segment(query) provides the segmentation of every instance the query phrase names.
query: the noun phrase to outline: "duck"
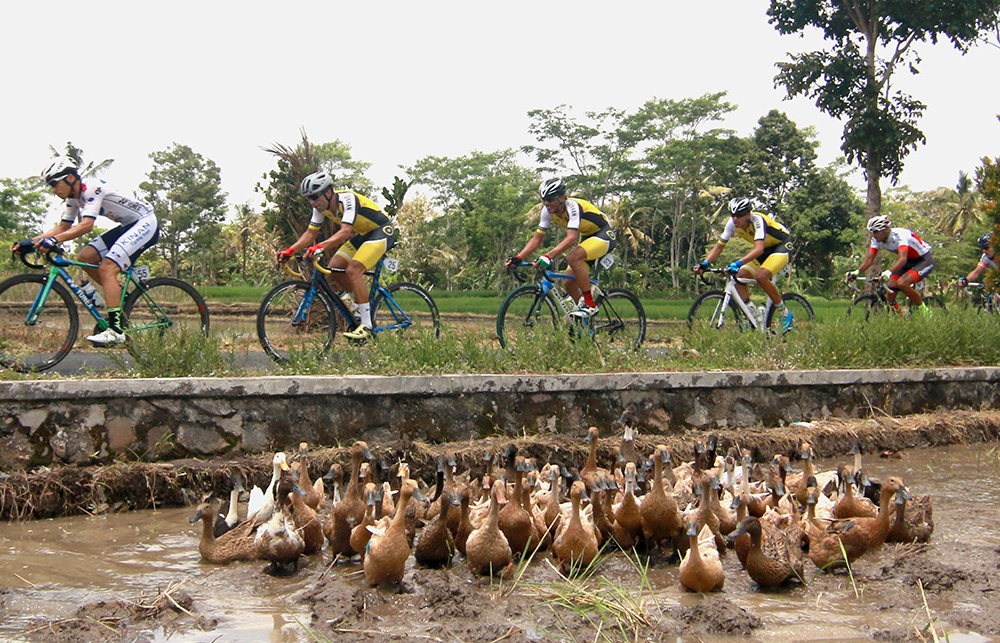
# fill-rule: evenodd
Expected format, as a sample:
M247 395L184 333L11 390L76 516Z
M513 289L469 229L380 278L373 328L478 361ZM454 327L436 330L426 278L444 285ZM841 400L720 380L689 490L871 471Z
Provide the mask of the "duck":
M738 524L735 512L728 507L723 505L722 501L724 492L722 483L717 476L713 476L710 486L709 500L710 508L719 520L719 534L728 534L735 530ZM731 503L731 499L727 502Z
M216 538L214 534L214 517L217 512L211 503L202 503L197 507L196 511L190 520L192 524L198 521L202 521L202 534L199 543L199 552L203 560L210 563L224 565L239 561L248 561L256 559L253 531L254 525L253 521L246 521L236 528L227 532L222 536Z
M522 557L531 551L532 545L536 544L534 524L532 517L524 508L523 503L525 462L523 456L517 456L515 460L515 476L511 499L499 512L498 521L499 527L504 534L515 557Z
M241 472L237 468L232 477L233 483L233 487L230 492L230 496L226 510L224 514L220 511L214 523L214 535L217 538L236 527L239 523L239 497L244 491Z
M460 493L460 507L461 511L460 518L459 527L454 536L455 545L456 549L462 556L466 556L466 544L469 536L474 529L470 517L470 505L474 492L474 486L470 483L464 487Z
M275 489L282 472L290 470L285 453L277 451L272 458L272 477L266 489L262 490L256 485L250 491L247 509L248 520L252 519L258 525L268 521L273 514L275 507Z
M329 541L332 554L348 557L353 557L356 553L350 545L351 530L364 519L366 508L365 502L361 495L362 489L359 483L362 461L372 459L367 443L358 440L352 447L352 464L351 477L340 501L334 505L324 526L324 533Z
M877 515L878 508L872 501L865 497L856 495L855 490L860 472L855 470L852 465L841 465L837 470L841 495L833 505L833 518L842 519L856 517L873 517Z
M864 554L881 546L885 541L890 529L891 514L894 510L893 504L896 493L905 493L905 486L900 478L892 476L887 478L882 485L878 515L873 518L860 517L831 521L822 531L814 529L807 530L808 542L808 556L820 570L828 571L845 565L844 555L846 551L846 562L851 563Z
M749 534L745 532L740 534L731 534L726 538L727 545L733 548L742 567L746 569L746 562L748 557L751 544L751 540ZM749 515L743 500L743 494L739 494L734 496L731 507L735 512L740 523Z
M607 510L607 499L612 493L608 485L609 474L601 474L595 482L595 488L591 490L591 518L599 546L613 538L613 524Z
M579 477L584 483L586 489L591 487L598 471L597 461L598 439L599 433L597 427L591 426L588 430L587 437L589 448L588 456L583 467L579 472Z
M574 482L570 489L570 498L572 505L572 510L566 525L557 536L553 543L552 549L560 563L561 569L564 574L570 575L587 569L597 557L599 549L594 527L589 521L585 522L581 515L581 507L582 501L586 496L586 488L583 480Z
M642 520L635 494L636 484L636 467L634 463L626 463L625 488L621 501L614 509L614 521L612 526L613 538L620 548L627 550L631 549L638 544L643 535Z
M725 575L719 554L715 544L715 535L707 525L703 526L699 533L697 521L689 521L686 532L689 542L689 547L680 564L679 576L682 587L692 592L709 592L724 589Z
M912 543L916 542L923 543L929 540L934 530L933 515L933 503L930 495L925 495L916 499L907 491L896 495L895 508L886 542Z
M305 545L304 539L296 528L291 513L291 503L287 496L279 499L279 504L268 521L257 528L254 544L257 558L269 561L267 572L272 575L284 575L297 571L299 559L304 551ZM301 493L301 489L289 493Z
M508 576L513 569L511 548L504 533L499 529L499 519L501 487L500 483L491 484L489 499L489 511L481 526L477 528L469 535L466 544L467 565L474 574L483 575L495 575Z
M306 494L303 499L306 505L317 511L325 505L325 487L323 477L313 482L310 478L308 467L308 444L302 441L299 446L298 471L298 485Z
M643 496L639 509L643 538L654 547L669 541L672 545L673 540L684 530L681 516L668 481L663 479L663 470L670 463L665 445L658 445L651 457L653 461L653 481L650 491Z
M406 510L411 498L415 496L422 497L416 481L407 478L401 485L394 513L389 523L384 529L377 526L369 527L372 535L367 545L363 565L365 578L370 586L398 585L402 582L406 560L410 557L411 549L406 535L405 524Z
M353 551L364 559L366 549L372 533L369 527L375 525L384 516L381 512L381 488L372 483L365 484L366 512L362 522L352 528L350 542Z
M414 550L414 556L417 563L427 567L437 568L449 565L456 550L453 534L448 526L449 518L449 507L454 506L461 508L461 497L455 493L441 493L439 499L440 509L436 516L422 528L416 539Z
M792 545L775 526L754 516L744 517L730 536L731 540L746 533L750 538L750 547L748 551L745 568L749 576L762 588L776 587L790 581L796 580L801 581L804 573L801 551L796 545L793 549Z
M321 552L325 543L325 537L323 531L322 521L315 508L307 504L308 492L302 489L300 485L289 479L293 484L293 488L287 492L291 505L291 513L295 527L301 535L304 541L303 555L310 555ZM279 482L278 493L282 493L284 489L283 484Z
M327 473L323 476L324 488L330 487L330 499L335 504L342 499L342 490L345 473L343 466L338 463L332 463Z

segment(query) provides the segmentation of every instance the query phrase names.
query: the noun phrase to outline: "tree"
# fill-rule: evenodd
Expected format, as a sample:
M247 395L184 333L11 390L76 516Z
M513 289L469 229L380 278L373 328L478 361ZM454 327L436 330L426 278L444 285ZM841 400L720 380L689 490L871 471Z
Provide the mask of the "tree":
M979 223L982 212L978 206L978 196L973 187L973 182L967 173L960 171L958 183L954 189L942 188L933 191L928 195L933 217L939 229L945 234L956 237L960 237L966 228Z
M924 109L924 104L892 88L892 75L904 64L915 74L920 60L914 44L946 38L963 53L997 26L1000 0L965 0L961 2L915 2L911 0L771 0L768 11L769 21L782 34L800 33L810 26L819 29L830 43L829 50L791 55L791 61L778 63L777 84L784 86L790 97L801 94L814 98L818 107L829 115L845 121L842 148L849 162L855 162L863 168L867 184L867 215L872 216L881 212L881 178L888 177L895 185L902 170L905 156L926 139L916 124Z
M1000 226L1000 159L995 158L983 157L981 166L976 169L976 186L982 198L980 205L981 210L985 218L996 226Z
M748 185L732 184L736 192L742 196L752 196L762 203L768 212L778 213L789 192L804 185L809 179L814 169L818 144L814 139L815 133L810 129L802 130L782 112L772 110L758 120L758 125L751 137L747 155L739 169Z
M106 159L97 163L92 162L84 163L84 150L76 146L71 142L67 142L63 152L59 152L55 147L50 145L49 147L53 157L64 156L71 158L75 161L82 177L93 176L103 172L113 164L114 159Z
M5 241L12 241L18 238L29 237L41 232L42 218L46 209L46 192L38 188L36 181L24 179L0 178L0 231Z
M157 248L169 263L171 276L179 276L182 262L187 260L193 263L196 259L203 268L207 266L208 254L219 241L219 227L226 213L225 203L227 194L220 190L221 177L219 168L212 160L204 158L187 146L174 143L171 148L149 154L155 165L149 174L149 180L141 183L139 188L145 192L154 209L160 228L160 238ZM209 276L203 271L203 277Z

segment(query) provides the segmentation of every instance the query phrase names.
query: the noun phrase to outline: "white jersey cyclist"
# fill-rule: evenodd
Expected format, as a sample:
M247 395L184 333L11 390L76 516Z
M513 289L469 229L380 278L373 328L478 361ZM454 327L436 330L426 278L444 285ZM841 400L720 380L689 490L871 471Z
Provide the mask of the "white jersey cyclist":
M158 223L151 204L135 196L125 196L104 180L90 177L82 184L79 196L65 199L66 209L61 220L71 224L79 220L105 216L121 226L101 235L87 244L97 250L101 258L110 258L123 270L129 267L141 252L156 242L159 236ZM141 225L134 225L141 221Z
M984 252L979 260L978 265L984 268L991 268L1000 271L1000 266L996 258L991 258Z
M880 242L873 237L871 241L870 252L874 253L882 249L897 253L899 252L900 248L906 248L907 256L910 260L925 256L932 248L917 235L910 230L905 228L897 228L893 227L890 231L889 235L885 242Z

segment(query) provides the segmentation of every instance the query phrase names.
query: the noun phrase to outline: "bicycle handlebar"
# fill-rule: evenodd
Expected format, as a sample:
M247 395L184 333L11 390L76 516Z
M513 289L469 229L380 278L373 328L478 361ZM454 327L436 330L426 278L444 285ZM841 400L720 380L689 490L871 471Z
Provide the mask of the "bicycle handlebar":
M65 251L57 246L46 252L42 252L37 249L33 241L29 239L25 239L18 242L12 252L12 261L15 256L26 266L33 269L44 269L44 264L40 262L36 263L28 260L28 256L37 254L49 263L56 263L52 257L62 255Z
M703 284L710 286L716 285L714 283L706 278L705 274L708 273L724 274L741 284L748 284L757 282L756 281L755 277L739 279L735 273L731 273L725 268L703 268L700 273L696 273L699 277Z
M528 281L528 277L524 276L520 271L521 268L528 267L534 267L539 274L554 280L554 276L558 273L540 267L531 262L521 261L516 267L508 267L508 271L512 274L519 283L524 283Z

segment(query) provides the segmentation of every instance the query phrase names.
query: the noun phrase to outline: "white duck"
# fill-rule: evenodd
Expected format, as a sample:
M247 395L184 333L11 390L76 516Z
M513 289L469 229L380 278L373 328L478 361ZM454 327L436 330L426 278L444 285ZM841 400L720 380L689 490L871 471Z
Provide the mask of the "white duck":
M282 471L289 471L286 455L282 452L277 452L273 457L272 462L273 468L271 480L266 489L262 491L256 484L250 491L247 509L247 520L254 519L256 524L266 523L272 517L275 507L275 488Z

